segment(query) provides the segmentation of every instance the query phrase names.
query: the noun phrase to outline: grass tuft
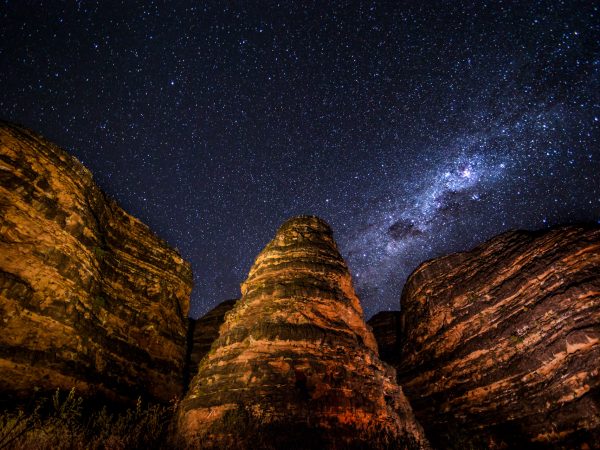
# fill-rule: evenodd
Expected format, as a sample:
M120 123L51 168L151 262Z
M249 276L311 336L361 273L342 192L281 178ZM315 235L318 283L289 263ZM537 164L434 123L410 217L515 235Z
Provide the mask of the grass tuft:
M32 407L22 406L0 412L0 449L23 450L78 450L89 449L93 450L148 449L168 448L169 426L177 405L176 400L169 406L145 404L139 399L134 407L110 412L106 405L99 406L86 402L72 388L67 394L58 390L50 397L43 397L34 401Z

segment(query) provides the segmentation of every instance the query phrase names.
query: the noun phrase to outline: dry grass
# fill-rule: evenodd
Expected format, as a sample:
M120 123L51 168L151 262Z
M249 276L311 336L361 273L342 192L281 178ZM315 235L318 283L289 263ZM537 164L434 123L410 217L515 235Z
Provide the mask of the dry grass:
M74 389L65 394L57 390L50 398L40 398L34 402L32 407L21 407L0 412L0 449L31 450L88 450L152 449L168 447L169 424L177 406L175 401L170 406L152 405L144 405L140 399L134 408L110 413L106 406L96 408L85 403L83 399L77 396Z

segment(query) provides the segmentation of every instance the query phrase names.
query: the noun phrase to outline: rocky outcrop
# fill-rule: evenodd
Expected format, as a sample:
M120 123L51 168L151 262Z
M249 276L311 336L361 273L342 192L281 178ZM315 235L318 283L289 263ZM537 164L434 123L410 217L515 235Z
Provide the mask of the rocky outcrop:
M275 237L258 256L242 288L242 297L227 315L219 336L202 362L179 411L178 428L186 443L191 446L233 448L381 448L398 444L402 448L424 448L427 444L400 387L396 384L394 370L379 360L374 336L367 327L346 266L338 251L329 226L317 217L301 216L282 224Z
M400 352L400 343L399 339L400 327L400 319L401 315L400 311L383 311L374 315L374 316L366 322L371 327L378 346L379 354L381 359L393 365L397 364Z
M522 231L506 232L469 252L455 254L425 262L409 278L401 299L403 349L399 366L399 380L433 443L446 448L465 447L465 441L478 442L484 447L532 448L536 445L558 448L599 448L600 438L600 226L568 226L535 233Z
M151 232L147 226L125 212L96 186L90 172L78 161L59 148L26 129L6 123L0 123L0 397L29 397L33 391L75 387L82 395L99 395L114 399L135 399L139 395L165 401L182 392L182 380L186 346L186 319L192 282L190 267L179 254Z
M231 310L238 299L224 301L198 319L188 318L188 353L186 365L186 374L184 384L187 388L191 379L198 371L199 363L209 351L213 343L219 337L219 329L225 319L225 314Z

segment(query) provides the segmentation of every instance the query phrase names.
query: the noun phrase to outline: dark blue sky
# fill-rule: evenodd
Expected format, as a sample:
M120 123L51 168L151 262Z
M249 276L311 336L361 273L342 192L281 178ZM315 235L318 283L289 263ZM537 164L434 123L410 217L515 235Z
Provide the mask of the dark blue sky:
M540 228L563 222L600 220L600 21L597 3L588 1L468 2L455 1L341 2L242 2L24 1L4 1L0 7L0 105L1 117L33 128L77 156L94 174L101 187L180 251L193 265L196 285L192 297L192 315L199 315L226 298L236 297L253 260L284 219L297 214L316 214L327 220L350 267L367 316L384 309L398 309L401 289L406 278L421 261L452 251L463 250L510 228Z

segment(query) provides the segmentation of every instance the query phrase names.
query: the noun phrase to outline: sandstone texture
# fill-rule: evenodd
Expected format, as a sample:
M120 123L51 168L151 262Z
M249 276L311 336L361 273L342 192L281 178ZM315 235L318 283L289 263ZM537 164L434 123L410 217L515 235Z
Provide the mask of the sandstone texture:
M219 329L225 319L225 314L231 310L235 304L237 300L233 299L222 302L203 316L197 319L188 318L188 354L186 368L185 386L187 387L191 379L198 371L198 367L200 362L209 351L213 343L219 337Z
M328 225L316 217L302 216L291 219L282 225L274 238L259 255L242 286L242 297L225 317L219 336L202 362L179 411L178 428L188 446L206 448L424 448L428 445L405 397L395 380L395 371L379 359L373 334L367 326L346 265L339 253Z
M400 321L401 315L400 311L383 311L374 315L374 316L366 322L371 327L378 346L379 354L381 359L395 366L398 361L400 350L400 343L399 339L400 331Z
M561 227L539 232L512 231L498 236L469 252L454 254L423 263L409 278L401 298L403 350L398 367L399 379L430 439L441 448L467 448L465 441L475 442L483 448L600 448L600 226L591 225Z
M90 172L78 161L61 149L28 130L0 121L0 396L4 399L30 396L33 391L75 387L80 394L128 401L139 396L164 401L182 393L186 340L186 320L192 283L190 266L177 252L152 233L148 227L124 211L97 187Z

